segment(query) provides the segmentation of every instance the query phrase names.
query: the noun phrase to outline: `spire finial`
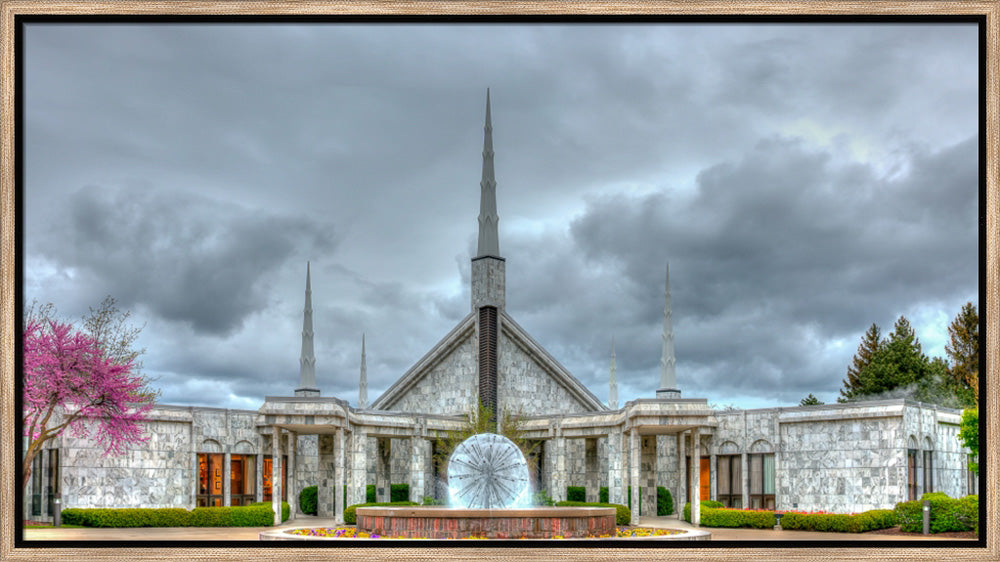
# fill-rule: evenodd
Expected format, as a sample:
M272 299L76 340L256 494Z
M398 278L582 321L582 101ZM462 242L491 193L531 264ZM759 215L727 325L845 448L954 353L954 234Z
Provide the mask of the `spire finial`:
M611 356L611 371L610 388L609 407L612 409L618 409L618 394L616 374L616 361L614 337L612 337Z
M365 344L365 335L363 332L362 341L361 362L359 388L358 408L368 408L367 385L366 351Z
M320 392L316 387L315 372L315 360L313 344L314 337L311 298L311 285L310 264L307 260L307 273L304 304L302 338L300 361L300 377L299 386L295 391L295 396L319 396Z
M478 219L479 223L478 252L476 257L489 256L500 257L498 239L498 218L496 206L496 184L495 180L490 101L490 94L488 88L487 93L484 133L483 158L481 186L481 207Z
M657 398L680 398L680 393L676 381L673 331L672 327L670 286L669 277L669 261L666 266L664 322L663 327L661 365L661 378L660 387L656 392Z

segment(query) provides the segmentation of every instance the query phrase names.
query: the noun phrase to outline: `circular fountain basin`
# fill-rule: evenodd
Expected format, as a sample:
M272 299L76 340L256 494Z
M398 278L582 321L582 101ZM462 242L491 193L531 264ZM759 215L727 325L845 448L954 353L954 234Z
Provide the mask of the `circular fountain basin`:
M372 534L395 537L445 539L473 537L504 539L570 537L614 535L616 510L612 508L594 507L551 507L484 509L428 507L359 507L356 512L358 530Z

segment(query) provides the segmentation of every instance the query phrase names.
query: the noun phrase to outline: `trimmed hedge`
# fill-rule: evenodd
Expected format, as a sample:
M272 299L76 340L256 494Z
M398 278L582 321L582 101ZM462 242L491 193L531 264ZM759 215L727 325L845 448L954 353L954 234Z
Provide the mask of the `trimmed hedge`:
M951 531L975 531L978 535L978 518L979 512L977 495L971 495L958 499L952 498L941 492L924 493L919 500L896 504L894 511L898 523L902 531L911 532L922 532L923 528L922 517L922 503L924 499L930 501L930 533L937 533Z
M566 506L573 507L612 507L616 509L616 524L621 525L626 525L630 523L631 517L631 511L627 506L619 504L588 502L565 501L555 502L556 506L562 507Z
M604 487L600 487L599 492L599 503L609 503L609 488L605 486Z
M398 484L390 484L390 502L409 501L409 484L405 483Z
M656 509L657 516L664 516L674 514L673 501L672 496L669 490L659 485L657 488L657 511Z
M270 503L259 503L248 506L218 507L198 507L190 511L180 508L69 508L62 510L61 515L63 524L89 527L111 527L120 528L143 527L260 527L273 525L273 513ZM289 510L287 502L282 502L283 521L287 519Z
M287 502L281 501L281 508L282 512L281 521L284 522L288 520L290 515L290 507ZM272 502L258 502L250 504L251 507L263 506L267 507L272 514L273 519L273 509Z
M795 512L786 512L781 519L781 528L787 530L798 530L828 532L859 533L892 527L896 525L896 517L893 510L871 510L856 514L799 513Z
M317 515L318 511L318 486L313 485L303 488L299 494L299 511L304 514L313 515Z
M582 502L586 502L586 488L582 486L567 486L567 495L566 497L568 501Z
M361 504L357 504L347 507L344 512L344 516L345 524L355 525L357 520L356 509L360 507L385 506L416 506L420 505L419 503L407 501L400 501L398 502L373 502Z

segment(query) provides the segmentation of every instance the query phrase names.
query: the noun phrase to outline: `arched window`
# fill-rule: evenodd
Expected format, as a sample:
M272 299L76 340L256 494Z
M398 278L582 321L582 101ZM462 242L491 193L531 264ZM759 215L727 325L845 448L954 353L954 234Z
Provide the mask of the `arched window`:
M775 461L773 445L765 439L756 440L751 446L748 458L749 470L748 481L750 509L775 509Z
M727 507L742 508L742 457L738 445L731 441L725 441L720 447L720 453L717 457L717 501L721 502Z
M239 442L234 446L230 461L230 505L235 506L249 505L256 500L256 466L257 458L252 444L245 440Z
M222 447L217 441L210 439L205 439L199 447L200 451L197 456L199 476L199 486L196 502L197 507L222 506L224 498L223 493L223 460Z
M916 465L918 452L917 449L917 441L914 435L910 435L907 441L907 497L909 501L915 501L917 498L917 467Z
M930 439L925 437L924 441L923 460L923 487L924 493L933 492L934 488L933 453L933 444Z

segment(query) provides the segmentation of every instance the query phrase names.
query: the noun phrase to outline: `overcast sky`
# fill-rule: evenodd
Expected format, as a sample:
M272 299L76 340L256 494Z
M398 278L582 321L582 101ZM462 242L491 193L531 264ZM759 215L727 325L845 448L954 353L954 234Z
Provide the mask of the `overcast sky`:
M110 294L143 325L144 371L155 379L164 403L257 409L265 396L290 396L298 381L306 261L311 261L317 383L323 394L357 402L362 332L367 335L369 397L376 398L469 312L469 261L475 252L486 87L491 89L501 254L507 259L507 312L599 398L608 400L611 338L615 337L620 401L653 397L658 384L665 266L669 260L678 385L686 398L704 397L717 406L794 406L809 393L833 403L863 332L874 322L887 334L900 314L912 321L926 354L943 356L948 325L968 300L978 304L978 35L974 25L364 25L358 24L30 25L25 37L25 298L54 303L64 317L77 318Z

